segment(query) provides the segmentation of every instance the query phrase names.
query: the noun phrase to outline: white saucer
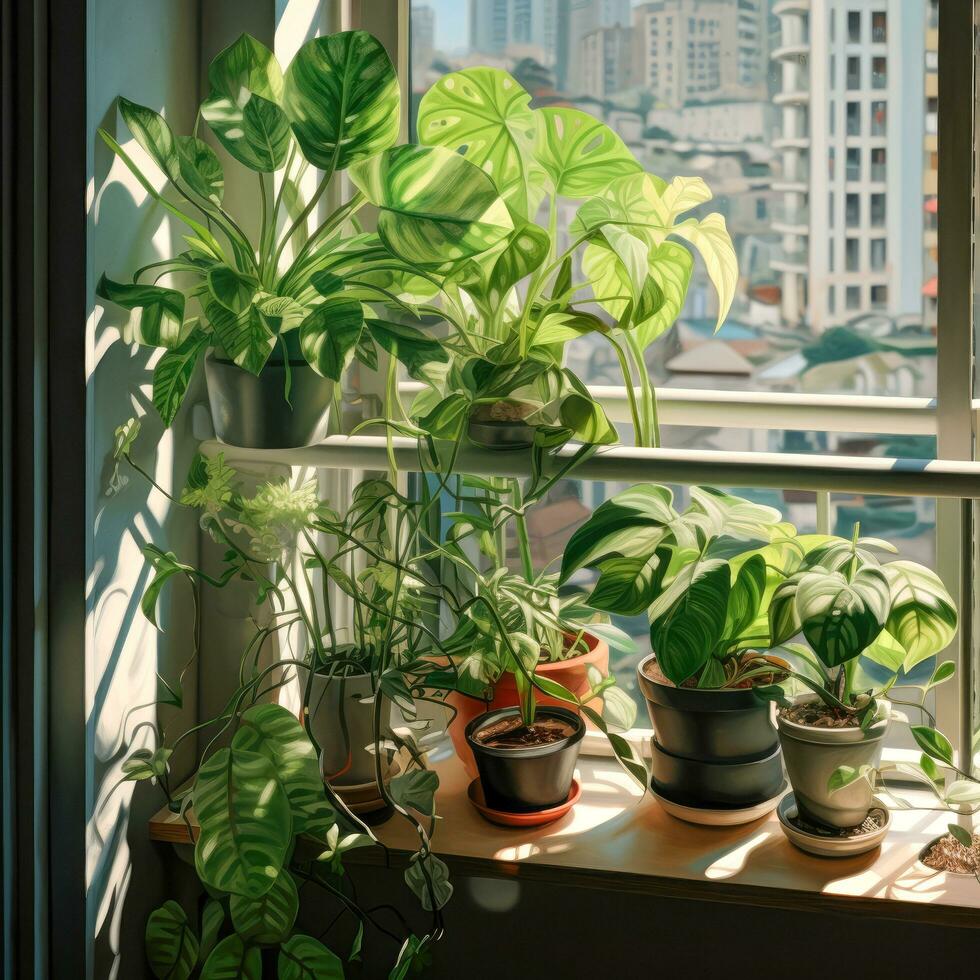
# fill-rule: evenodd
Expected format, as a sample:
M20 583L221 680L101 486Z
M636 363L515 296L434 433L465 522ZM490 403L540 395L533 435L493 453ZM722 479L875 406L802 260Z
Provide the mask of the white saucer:
M781 827L790 841L803 851L822 857L848 857L865 853L879 846L890 828L891 819L889 810L879 799L873 798L872 807L883 810L885 814L885 824L878 829L861 835L847 838L817 835L804 831L790 821L798 814L794 793L789 792L778 805L777 813Z
M735 826L750 823L772 812L777 806L786 788L786 783L776 796L752 806L743 808L707 808L686 806L672 801L664 797L651 787L651 793L665 811L674 817L690 823L707 826Z

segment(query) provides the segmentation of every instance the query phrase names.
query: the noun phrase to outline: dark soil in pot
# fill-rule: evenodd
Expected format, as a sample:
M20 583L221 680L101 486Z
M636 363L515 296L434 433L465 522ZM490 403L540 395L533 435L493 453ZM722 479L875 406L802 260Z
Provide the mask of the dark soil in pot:
M534 406L502 400L494 403L477 405L471 413L468 424L468 434L471 441L485 448L498 449L526 449L533 445L534 427L523 420L534 411Z
M486 802L491 808L518 813L546 809L564 802L570 791L585 725L578 715L566 708L543 706L538 708L533 726L524 727L518 708L512 707L485 712L472 720L466 727L465 736L475 758Z

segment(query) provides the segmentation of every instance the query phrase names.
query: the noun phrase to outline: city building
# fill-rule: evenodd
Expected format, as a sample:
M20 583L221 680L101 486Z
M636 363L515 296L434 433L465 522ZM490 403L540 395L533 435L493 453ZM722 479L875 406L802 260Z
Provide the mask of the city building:
M773 227L782 236L782 249L772 265L781 275L782 316L789 323L806 322L817 333L868 312L882 312L894 316L922 313L924 217L925 71L926 0L833 0L811 4L809 0L780 0L772 10L779 19L779 40L771 55L779 70L779 90L773 99L782 110L781 129L772 144L782 152L782 176L775 186L783 197Z
M473 51L491 55L499 55L513 52L536 58L546 65L554 65L557 60L560 0L470 0L470 46Z
M435 53L436 18L434 9L427 5L417 5L412 7L411 52L411 69L413 77L413 88L419 88L424 84L421 80L430 67ZM416 84L417 78L421 81Z
M581 94L603 99L628 89L632 83L632 31L630 27L615 26L598 28L583 36L580 41L581 84L579 89Z
M679 108L690 102L702 100L765 98L767 90L767 4L762 0L741 0L737 4L726 0L654 0L633 8L634 83L649 89L659 105Z
M560 13L562 23L558 59L556 69L559 84L567 91L577 94L585 91L582 82L583 73L582 58L582 41L586 36L604 28L630 27L632 17L630 0L564 0Z

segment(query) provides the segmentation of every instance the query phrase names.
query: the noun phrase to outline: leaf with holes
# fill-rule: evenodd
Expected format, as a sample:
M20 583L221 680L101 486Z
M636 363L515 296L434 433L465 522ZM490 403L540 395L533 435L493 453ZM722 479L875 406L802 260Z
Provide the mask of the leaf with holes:
M182 907L171 899L152 912L148 919L145 932L145 941L147 956L154 976L163 980L188 980L196 966L199 947L198 939L190 925Z

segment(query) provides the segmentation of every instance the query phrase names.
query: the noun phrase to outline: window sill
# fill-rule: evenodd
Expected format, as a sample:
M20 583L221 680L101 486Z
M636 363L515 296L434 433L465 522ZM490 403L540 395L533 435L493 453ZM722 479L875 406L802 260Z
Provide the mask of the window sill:
M894 811L891 831L879 851L853 858L821 859L800 852L784 837L775 814L740 828L706 828L687 824L667 815L649 795L642 799L613 760L581 756L578 771L584 793L572 812L559 822L539 829L507 829L488 824L473 808L466 797L467 776L455 756L433 765L442 780L436 804L440 818L432 844L455 874L515 878L659 896L814 911L835 912L980 929L980 887L975 878L934 872L916 862L922 847L945 830L949 815L918 811ZM417 837L405 821L394 818L375 831L389 849L407 854L417 848ZM164 808L149 822L150 837L175 843L189 843L186 825ZM380 849L359 849L350 855L356 863L384 863Z

